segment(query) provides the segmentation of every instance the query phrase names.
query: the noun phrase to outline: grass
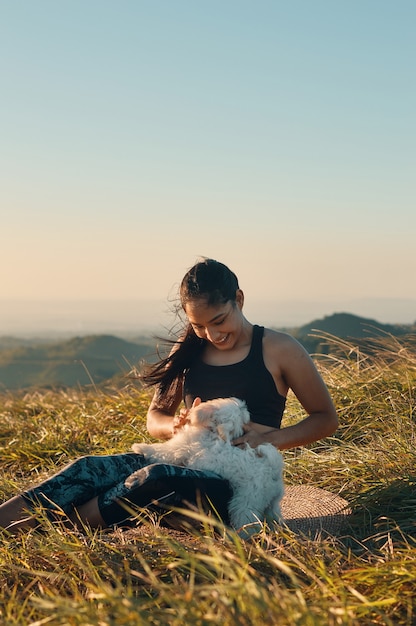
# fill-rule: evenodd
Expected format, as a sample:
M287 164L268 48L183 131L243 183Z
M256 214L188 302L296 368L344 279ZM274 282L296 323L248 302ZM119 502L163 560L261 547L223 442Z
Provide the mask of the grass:
M367 351L343 341L325 337L333 343L331 355L318 360L339 411L341 425L334 437L305 448L285 452L287 484L311 484L340 494L351 503L353 513L341 536L322 536L314 539L282 529L262 532L246 543L205 518L202 530L186 533L165 527L149 514L133 529L101 532L68 530L65 526L44 521L42 532L31 531L16 538L0 531L0 624L40 626L46 624L72 626L149 625L248 625L262 623L303 626L373 624L411 625L416 623L416 482L415 459L416 355L412 344L386 337L375 341ZM123 452L135 441L146 438L145 417L149 398L145 392L128 387L121 389L34 391L0 395L1 500L44 478L81 454ZM301 418L301 411L294 397L288 399L287 422Z

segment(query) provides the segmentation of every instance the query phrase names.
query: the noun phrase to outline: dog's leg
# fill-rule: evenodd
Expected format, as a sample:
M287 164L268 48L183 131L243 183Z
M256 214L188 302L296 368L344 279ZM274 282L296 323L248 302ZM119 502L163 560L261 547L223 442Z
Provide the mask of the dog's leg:
M283 485L280 491L276 491L276 495L271 502L268 490L263 492L258 490L252 490L248 491L247 488L239 488L234 486L234 493L229 505L230 518L233 528L238 529L249 524L250 529L249 535L261 530L262 524L281 520L280 502L283 495ZM243 534L247 534L246 530Z
M265 518L266 522L271 528L277 524L281 524L283 520L280 504L282 496L280 496L273 499L266 509Z
M246 498L241 498L237 492L231 499L229 506L229 511L231 523L234 528L238 529L248 524L261 524L264 517L264 509L259 509L256 502L251 502Z

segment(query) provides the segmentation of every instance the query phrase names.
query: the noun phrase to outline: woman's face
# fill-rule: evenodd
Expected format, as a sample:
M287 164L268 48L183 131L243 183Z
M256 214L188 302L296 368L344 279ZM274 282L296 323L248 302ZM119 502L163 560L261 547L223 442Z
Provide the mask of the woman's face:
M197 336L210 342L215 348L223 350L232 348L236 343L240 335L244 319L242 313L242 296L237 291L237 298L235 302L229 301L223 304L215 305L208 305L205 299L197 299L186 302L184 309L190 323L194 331Z

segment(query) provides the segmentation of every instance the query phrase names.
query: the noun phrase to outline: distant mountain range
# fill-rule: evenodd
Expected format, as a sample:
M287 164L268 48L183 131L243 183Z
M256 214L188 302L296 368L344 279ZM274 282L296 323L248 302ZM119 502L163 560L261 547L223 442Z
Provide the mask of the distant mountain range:
M46 340L40 343L34 340L5 337L0 338L0 390L14 390L35 387L67 387L99 384L115 377L123 377L143 360L151 361L155 359L156 349L156 340L148 337L140 337L128 341L111 335L91 335L58 342ZM388 335L401 336L416 333L416 325L399 325L383 324L373 320L346 313L337 313L297 328L288 328L284 329L298 339L310 353L325 352L331 350L317 334L329 334L339 338L363 340L369 337Z
M372 319L360 317L349 313L336 313L321 319L315 320L303 326L291 329L286 329L311 353L319 353L331 351L330 345L318 335L332 335L338 338L356 340L361 344L368 343L368 340L389 335L398 337L416 333L416 324L410 325L384 324Z
M0 389L12 390L31 387L69 387L81 385L98 384L113 377L125 375L144 358L154 358L155 348L150 344L130 342L110 335L99 335L95 336L77 337L66 341L37 344L26 339L20 342L18 338L0 338Z

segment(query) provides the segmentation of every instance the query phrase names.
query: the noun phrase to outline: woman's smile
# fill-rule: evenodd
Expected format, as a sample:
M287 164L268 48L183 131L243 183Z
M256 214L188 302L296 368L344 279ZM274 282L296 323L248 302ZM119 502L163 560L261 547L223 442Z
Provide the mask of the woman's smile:
M213 344L217 346L222 345L227 341L230 336L228 332L225 336L218 340L212 341Z

